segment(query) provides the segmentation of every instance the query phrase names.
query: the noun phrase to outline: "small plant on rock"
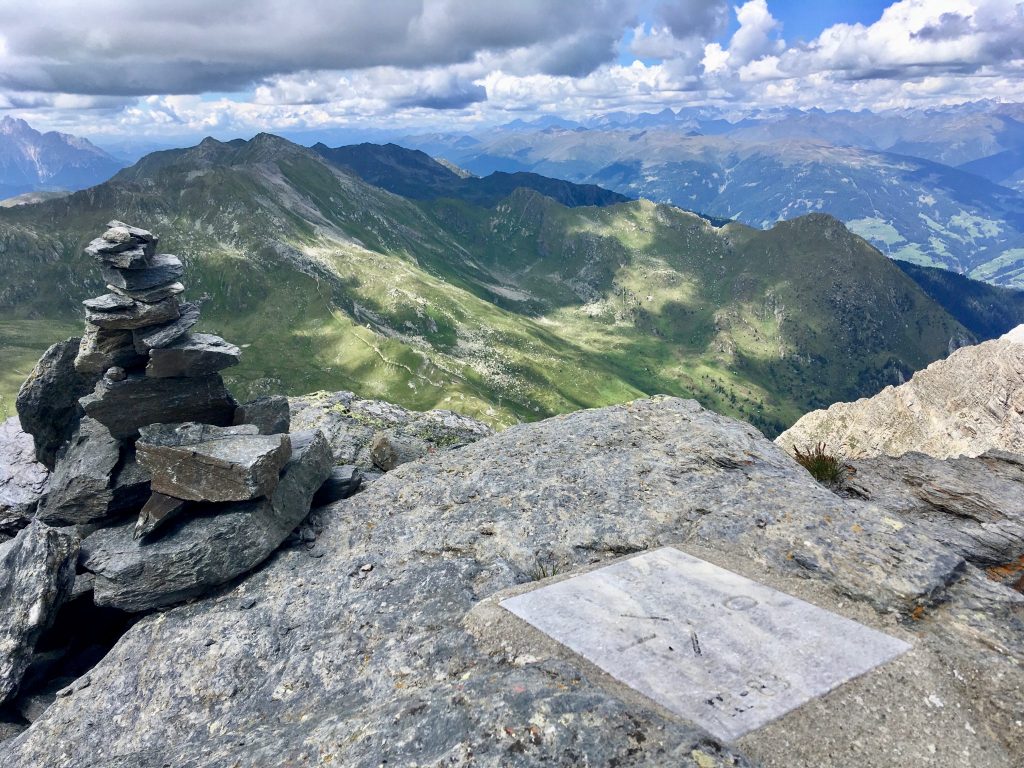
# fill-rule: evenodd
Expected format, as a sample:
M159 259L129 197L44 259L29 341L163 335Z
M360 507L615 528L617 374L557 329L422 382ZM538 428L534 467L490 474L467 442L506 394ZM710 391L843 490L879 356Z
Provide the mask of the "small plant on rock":
M818 482L833 490L841 486L847 478L849 468L840 458L827 452L824 442L820 442L804 452L794 446L794 457Z
M554 563L550 564L543 563L538 559L534 566L529 573L529 577L531 581L539 581L553 576L559 574L559 569L558 565Z

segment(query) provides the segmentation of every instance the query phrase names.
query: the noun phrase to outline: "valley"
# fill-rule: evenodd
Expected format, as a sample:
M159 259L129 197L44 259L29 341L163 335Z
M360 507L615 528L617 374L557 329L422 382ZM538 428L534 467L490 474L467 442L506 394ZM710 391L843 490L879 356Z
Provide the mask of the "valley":
M190 149L155 152L101 185L55 200L0 210L0 260L10 278L0 292L3 378L0 409L9 414L19 379L48 344L71 335L80 322L79 298L102 288L81 248L96 226L112 218L146 221L184 261L192 298L215 297L200 329L233 338L243 347L243 364L226 375L240 399L267 393L347 389L415 408L448 407L500 426L657 393L684 395L775 435L808 410L875 392L987 332L964 326L891 262L829 215L812 214L762 230L705 218L676 208L532 175L466 180L452 169L399 147L388 149L387 185L410 196L394 194L359 177L381 163L380 147L347 148L346 163L263 133L249 141L206 141ZM1010 302L1004 320L1020 310Z

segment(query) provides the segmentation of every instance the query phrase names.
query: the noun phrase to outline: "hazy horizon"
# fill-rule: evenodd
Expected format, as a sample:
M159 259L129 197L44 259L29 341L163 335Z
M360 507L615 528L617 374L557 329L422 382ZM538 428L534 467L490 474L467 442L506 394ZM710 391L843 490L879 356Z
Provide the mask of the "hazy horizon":
M54 0L43 9L20 2L0 8L0 114L22 118L39 130L60 130L113 146L127 140L174 144L204 136L245 137L264 130L288 136L387 136L434 130L466 130L552 115L576 121L619 110L637 113L711 105L730 113L785 107L839 109L925 108L984 100L1024 101L1024 4L1017 0L911 0L846 3L830 0L811 7L793 0L751 0L733 5L721 0L606 0L556 5L538 0L494 4L456 0L396 0L388 3L350 2L338 7L316 0L257 0L242 11L227 2L102 0L82 3Z

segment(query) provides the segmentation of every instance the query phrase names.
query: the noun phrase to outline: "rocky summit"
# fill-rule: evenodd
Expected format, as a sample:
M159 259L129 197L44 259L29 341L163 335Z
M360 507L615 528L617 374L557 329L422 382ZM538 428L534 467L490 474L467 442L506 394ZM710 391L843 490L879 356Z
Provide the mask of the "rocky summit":
M805 415L777 439L778 444L788 449L823 443L836 453L851 458L885 455L899 456L910 451L919 451L942 459L961 455L976 456L990 450L1005 450L1024 455L1024 326L1020 326L998 339L956 350L946 359L935 362L898 387L889 386L874 396L849 403L840 403Z
M785 453L749 426L711 413L689 400L658 398L518 426L453 450L438 450L396 468L353 497L317 510L317 535L306 546L281 549L259 570L197 601L138 619L88 675L88 685L70 682L29 730L0 747L2 766L564 765L627 766L1018 766L1024 743L1019 715L1024 684L1024 597L994 558L1023 550L1021 509L1009 495L1020 488L1019 465L1008 459L965 459L941 473L942 460L930 459L930 502L916 492L912 465L892 470L900 480L866 479L859 496L844 498L819 485ZM667 712L504 610L501 599L664 545L675 547L900 639L910 651L728 745ZM112 527L85 539L83 561L96 571L97 594L130 606L159 587L193 542L161 538L157 572L131 556L131 530ZM987 488L985 503L1003 509L1008 547L998 553L949 538L943 531L978 513L978 498L955 479L964 466ZM238 547L251 528L232 517L217 546ZM701 647L713 654L714 637L706 636Z

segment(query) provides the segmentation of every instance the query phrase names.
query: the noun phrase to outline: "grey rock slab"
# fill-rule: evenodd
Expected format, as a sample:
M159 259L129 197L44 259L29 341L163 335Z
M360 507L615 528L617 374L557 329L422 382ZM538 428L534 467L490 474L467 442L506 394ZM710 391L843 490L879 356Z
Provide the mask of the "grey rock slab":
M88 322L100 328L110 330L141 329L151 326L164 324L177 320L180 315L179 301L174 297L170 297L155 303L132 302L131 306L119 309L103 310L87 310L86 317Z
M314 497L313 506L317 507L322 506L350 497L358 491L363 479L362 472L355 465L342 465L333 468L330 475L318 491Z
M16 407L22 428L33 436L38 461L52 470L57 451L76 428L81 412L78 400L93 388L99 375L79 373L74 366L81 339L73 338L53 345L43 355L19 390L16 401Z
M176 377L190 377L206 375L239 364L241 351L238 347L215 335L198 333L185 335L165 346L151 349L149 362L146 368L146 375L159 378ZM287 411L287 399L283 397L285 405ZM287 432L287 428L275 432Z
M131 308L135 304L134 300L126 296L114 293L108 293L97 297L84 300L82 303L87 309L96 312L109 312Z
M120 460L121 441L113 437L107 428L94 419L86 417L82 419L76 431L60 451L45 495L40 501L36 515L38 519L50 525L74 525L101 521L108 517L110 504L113 498L112 476Z
M155 326L133 330L135 350L141 354L148 354L155 348L166 347L182 337L197 323L200 317L199 304L187 302L180 306L180 313L177 319Z
M171 497L154 491L140 511L133 534L135 539L141 539L149 536L155 531L180 515L188 505L187 501Z
M881 506L846 500L819 486L799 465L752 427L707 411L691 401L656 398L519 425L456 450L441 450L386 474L354 497L316 510L323 527L312 547L281 550L245 578L216 596L140 619L93 670L89 689L58 699L30 731L0 749L3 768L68 768L95 754L124 765L282 765L315 762L349 766L470 764L481 766L746 766L1018 768L1024 745L1017 702L1024 687L1023 596L991 580L937 538ZM543 566L569 576L624 555L677 544L711 562L913 643L914 650L743 738L741 747L726 746L560 647L492 602L507 590L526 588ZM155 547L167 537L139 547L129 527L118 537L126 557L102 589L144 605L152 583L140 550ZM200 548L233 547L234 530Z
M128 237L141 242L152 243L158 242L159 238L148 230L130 225L120 220L112 220L107 223L108 230L103 234L103 238L109 241L118 242L124 242L124 236L123 232L127 232ZM116 233L110 230L118 230Z
M167 526L166 532L149 543L139 543L134 537L135 521L96 531L83 541L82 566L95 574L94 598L96 603L131 611L142 611L179 602L203 593L250 570L267 558L309 512L312 496L330 473L330 452L325 440L320 433L298 433L294 438L294 451L271 498L224 505L197 506L188 517L178 519Z
M102 265L122 269L136 269L145 268L155 253L155 247L151 245L130 244L126 246L119 244L111 244L99 238L90 242L84 250L98 262Z
M118 438L136 437L140 427L151 424L193 421L222 426L231 424L237 405L218 374L194 378L159 379L139 374L130 374L124 381L116 382L105 379L98 382L92 394L82 398L82 405L86 413L102 423Z
M236 425L247 424L255 425L261 434L276 434L290 432L290 408L288 398L282 395L274 395L258 398L240 405L236 411L234 422Z
M80 375L99 376L110 368L116 366L128 369L139 365L146 359L135 350L133 333L129 330L106 330L87 322L74 364L75 369Z
M204 424L187 423L183 424L161 424L141 428L136 448L138 462L150 474L152 491L185 500L215 502L242 501L270 495L277 485L280 473L291 455L291 445L288 435L279 434L267 436L256 434L256 427L251 425L220 428Z
M718 738L730 742L911 649L909 644L670 547L665 547L501 601L502 606L615 677L680 716L700 725Z
M1024 457L1000 452L988 452L976 458L937 459L922 453L912 452L897 458L877 458L854 460L849 465L855 470L847 477L842 490L856 498L883 505L903 524L908 522L929 532L931 536L944 540L970 562L983 567L1003 565L1015 561L1024 551Z
M0 423L0 532L10 534L24 526L35 511L37 503L44 493L49 473L46 467L36 461L34 444L32 436L23 431L16 415Z
M448 410L435 410L424 412L412 411L387 402L362 399L350 392L320 393L290 399L292 429L321 429L331 445L336 465L353 464L367 472L377 471L371 453L371 443L379 433L400 439L408 438L423 441L434 450L443 450L466 445L493 434L493 430L481 422Z
M101 272L104 279L109 285L128 291L143 291L179 281L183 273L183 265L177 256L169 254L157 254L145 261L145 266L131 269L121 269L101 264Z
M71 593L79 544L77 538L63 531L34 520L13 539L0 545L0 704L8 702L17 693L22 677L30 664L37 641L52 622L58 609Z
M121 295L136 301L151 303L161 301L171 296L176 296L184 292L184 286L181 282L174 281L147 289L129 290L108 283L106 287L117 295Z
M993 448L1024 454L1024 346L1004 337L957 349L946 358L935 362L916 372L909 381L897 387L888 386L874 396L849 403L835 403L828 408L805 414L792 427L777 438L776 442L788 450L825 442L833 452L851 459L884 455L899 456L912 451L924 453L942 459L960 456L977 456Z

